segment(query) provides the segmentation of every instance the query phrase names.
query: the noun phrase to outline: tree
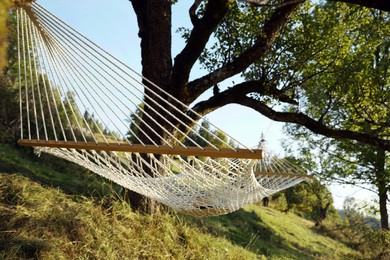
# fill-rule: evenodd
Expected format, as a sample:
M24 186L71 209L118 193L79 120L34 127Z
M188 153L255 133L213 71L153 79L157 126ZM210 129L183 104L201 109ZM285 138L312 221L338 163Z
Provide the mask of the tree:
M336 1L353 4L359 5L370 8L373 8L385 11L390 11L390 4L388 1L384 0L343 0L333 0L331 1Z
M7 63L0 64L0 137L0 143L14 143L16 140L16 134L18 131L20 121L19 118L19 89L16 83L18 78L18 68L17 47L16 20L16 16L10 16L7 22L7 26L10 32L8 36L7 46L11 46L7 50L5 55L0 55L0 56L7 57ZM0 19L3 19L3 15Z
M139 133L139 129L138 127L140 124L141 119L142 115L142 110L144 106L145 105L141 104L140 107L135 110L134 113L131 113L130 116L128 123L129 123L129 128L130 128L127 134L127 138L130 142L134 143L137 142L137 137Z
M7 62L6 63L7 58L6 56L8 44L7 37L7 31L8 33L7 26L7 15L6 15L11 5L11 1L7 0L0 2L0 36L1 34L0 41L0 74L4 68L5 67Z
M193 27L181 30L186 40L186 46L172 60L171 43L171 0L151 1L131 0L138 22L141 41L142 74L187 105L192 104L202 93L233 76L242 74L244 81L232 84L227 88L215 91L213 96L194 104L193 109L199 113L204 115L222 106L235 103L251 108L274 120L299 124L317 133L331 137L352 139L390 151L390 142L385 138L347 127L339 127L317 119L310 114L303 113L297 109L303 90L302 84L315 74L324 71L332 61L328 59L319 65L318 71L313 71L311 75L303 75L300 69L309 59L301 55L300 59L292 60L287 55L297 56L297 52L307 53L310 57L320 52L324 60L330 52L322 49L326 47L326 34L322 39L321 45L316 44L317 39L321 34L316 27L305 27L305 22L309 24L312 9L320 10L329 14L329 18L322 21L325 28L328 22L330 27L339 21L337 9L316 8L303 1L284 1L275 8L271 6L258 8L249 4L226 0L205 1L195 0L189 10L189 14ZM196 79L190 79L190 74L198 60L208 70L204 75ZM364 9L336 5L353 14ZM288 104L294 108L287 111L275 110L281 104ZM150 100L145 98L145 111L152 115ZM210 48L206 46L212 37L217 43ZM298 32L300 41L289 42ZM145 134L154 135L145 129ZM312 88L318 88L320 84L315 84ZM385 21L380 27L387 26ZM307 20L298 20L300 16ZM315 37L309 40L307 36ZM336 12L332 17L331 12ZM332 37L333 41L338 37ZM159 93L154 87L150 87ZM153 96L152 92L147 95Z
M201 126L195 126L195 132L190 132L188 136L184 141L184 144L189 146L193 146L196 144L195 143L202 147L205 147L210 146L210 143L218 147L224 148L224 144L227 143L233 147L237 147L237 143L236 145L233 140L229 140L227 136L221 130L217 129L212 129L211 125L210 124L207 120L203 120L200 125Z
M382 0L372 0L374 1L366 0L329 0L331 1L335 1L353 4L359 5L370 8L373 8L386 11L390 11L390 4L388 1ZM265 1L247 0L241 0L256 6L282 6L286 3L273 4L269 2Z
M388 195L390 189L389 182L390 184L389 160L384 150L354 142L335 140L314 136L302 129L298 129L294 127L289 127L288 132L299 144L299 151L301 155L306 156L310 153L311 160L317 164L317 176L320 176L322 179L355 185L363 187L369 187L378 197L378 211L381 221L381 227L388 230L388 213L387 204L389 200Z
M1 137L0 142L5 142L14 144L19 137L20 125L21 120L26 122L29 116L34 118L34 122L30 122L30 127L42 130L42 136L52 139L57 138L64 138L61 136L55 136L53 124L57 124L61 121L63 125L71 125L75 128L80 129L84 124L84 118L78 111L75 94L71 92L64 93L59 87L53 86L51 90L49 99L37 98L42 96L43 92L41 92L37 86L49 86L48 79L38 67L37 64L20 62L18 56L17 21L15 11L8 18L8 26L9 30L8 39L9 47L7 52L8 62L6 66L0 75L0 93L3 93L0 97L0 133ZM19 88L19 69L23 70L26 67L30 72L25 78L34 77L37 85L21 100L19 100L19 95L24 95L25 90ZM53 117L52 120L45 120L44 114L48 114L54 106L54 101L58 103L62 99L64 104L58 107L58 115ZM20 103L29 103L31 108L37 102L37 111L31 112L28 117L26 112L20 113ZM68 132L81 139L84 135L83 131L76 130L72 128L64 128L61 133ZM28 136L28 129L24 128L24 136ZM20 82L24 85L25 79L21 77ZM32 52L31 55L37 55Z
M281 205L277 206L280 210L287 211L291 211L308 219L315 221L315 225L318 226L330 215L333 220L337 214L335 209L333 206L333 199L332 195L320 178L316 178L309 182L304 182L293 186L273 196L276 201L282 201ZM304 165L306 169L312 172L316 172L316 165L311 160L311 158L302 158L302 160L292 159L290 156L290 161L298 166Z
M390 141L380 136L373 136L355 129L339 128L320 121L295 109L288 111L276 110L278 104L289 104L296 107L298 103L302 80L293 73L289 76L289 71L295 71L294 66L299 66L304 60L296 61L289 70L289 61L285 54L294 53L294 49L279 48L289 37L281 38L284 34L291 38L303 24L296 20L300 16L308 17L313 7L303 0L299 1L284 0L276 4L272 0L268 6L260 7L245 3L228 0L213 0L207 1L195 0L189 9L189 14L193 27L185 31L186 44L176 57L172 58L171 45L172 31L171 24L173 0L130 0L137 17L141 42L142 74L187 105L192 104L202 93L233 76L242 74L244 81L232 84L208 99L196 103L192 108L203 115L225 105L235 103L249 107L274 120L289 122L302 125L313 131L330 137L347 138L379 147L385 150L390 150ZM198 79L190 79L190 74L197 61L201 61L210 70ZM153 116L152 105L149 99L145 98L145 111ZM146 140L146 135L153 136L157 135L142 125L145 135L140 135L141 140ZM220 44L210 49L205 47L212 37ZM284 66L283 73L279 74L273 65L274 61ZM386 9L386 4L373 7ZM306 41L307 49L315 48ZM157 94L161 94L154 86L150 86ZM147 96L153 97L153 93L146 91ZM363 4L370 1L356 1L356 3ZM167 116L175 124L175 118ZM337 22L339 17L335 17L333 22ZM165 113L156 109L157 113ZM152 127L154 122L148 122ZM280 53L284 49L287 53Z
M9 9L16 6L34 1L35 0L2 0L0 3L0 74L1 74L3 70L7 65L8 61L7 60L8 36L8 20L7 22L8 18Z
M389 74L390 70L390 32L388 27L381 27L382 22L389 23L389 15L378 11L362 10L348 10L331 4L326 7L335 11L331 14L341 16L343 23L323 23L333 19L319 11L313 13L311 26L315 26L328 35L332 35L325 42L327 46L327 57L316 56L310 59L310 65L301 70L303 77L311 77L303 84L305 93L300 100L300 111L314 118L318 118L318 122L339 128L343 128L388 140L390 133L388 129L390 116L388 104L390 100L389 92L390 84ZM382 228L389 229L387 208L390 174L387 169L388 161L386 154L386 149L354 140L329 139L318 136L313 136L309 131L297 126L288 126L286 131L297 140L302 141L301 150L303 154L312 151L318 154L317 161L322 163L321 167L325 176L346 178L353 183L361 183L373 185L379 198L379 202ZM321 66L325 67L321 73L314 74ZM365 28L359 28L361 24L366 24ZM316 87L321 84L321 88ZM286 109L295 109L291 107Z

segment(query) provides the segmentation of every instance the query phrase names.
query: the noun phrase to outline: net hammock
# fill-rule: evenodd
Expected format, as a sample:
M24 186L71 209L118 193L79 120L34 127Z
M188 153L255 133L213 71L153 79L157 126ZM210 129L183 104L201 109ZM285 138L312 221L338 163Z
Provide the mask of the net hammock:
M203 123L207 121L187 106L124 64L36 3L17 8L17 26L19 58L20 112L21 130L19 144L33 147L38 154L45 152L78 164L124 187L168 206L180 212L197 216L208 216L226 214L310 178L305 171L289 162L261 149L249 149L228 135L229 141L220 137L221 130L210 123L212 130Z

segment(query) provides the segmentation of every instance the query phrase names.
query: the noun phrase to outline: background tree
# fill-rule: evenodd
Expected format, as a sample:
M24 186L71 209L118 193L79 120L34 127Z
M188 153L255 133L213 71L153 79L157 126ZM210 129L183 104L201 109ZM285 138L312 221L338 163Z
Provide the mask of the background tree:
M9 34L5 33L0 35L8 36L7 46L11 46L7 50L6 55L0 55L2 57L7 58L7 63L3 63L3 69L0 73L0 137L0 143L14 143L16 140L16 136L19 126L19 88L17 83L18 77L18 65L17 46L16 23L16 16L9 16L7 23L7 27L9 30ZM6 18L8 16L2 16L0 19Z
M338 128L342 128L387 140L389 136L390 111L389 107L390 97L389 93L390 83L389 73L390 69L390 34L389 27L382 28L381 24L389 22L389 14L371 10L352 10L348 7L341 7L330 4L325 6L328 10L333 9L332 15L339 16L343 22L336 22L330 27L333 18L319 10L313 12L311 26L316 26L320 32L329 35L331 39L323 42L326 49L310 59L308 64L302 71L303 78L309 74L310 78L303 84L304 92L300 101L300 111L314 118L318 118L318 122ZM298 126L289 126L285 128L294 139L302 142L300 146L301 153L306 154L309 150L317 154L318 162L322 162L322 170L326 176L335 176L348 179L351 183L369 184L374 186L378 195L382 228L389 229L387 208L390 174L387 169L388 161L385 149L353 140L329 139L314 135L310 132ZM323 66L322 73L314 74ZM321 53L328 53L325 57L321 57ZM291 105L288 109L294 109Z
M237 147L237 143L236 145L233 140L229 139L225 134L225 133L218 129L213 129L210 124L207 120L203 120L200 125L201 126L195 126L196 134L195 132L191 132L185 140L184 143L189 146L195 146L194 142L202 147L208 147L210 142L218 147L226 148L223 144L227 143L232 147Z
M7 65L8 61L7 60L8 36L8 19L9 9L12 7L18 6L18 5L31 2L35 1L33 0L2 0L0 3L0 74L1 74L3 70Z
M343 207L343 225L340 226L343 234L349 239L351 246L359 249L367 258L374 259L388 259L390 252L390 232L387 230L377 230L377 226L369 214L367 215L364 209L364 205L358 202L352 197L347 197L344 202Z
M9 8L11 7L11 1L9 0L3 0L5 1L1 1L0 6L0 74L4 68L5 67L7 62L6 63L7 58L6 56L8 44L8 40L7 33L8 33L7 22Z
M272 197L276 204L276 208L283 211L290 211L307 219L315 221L315 225L318 226L329 217L331 220L335 220L339 218L338 212L333 205L333 199L332 195L324 183L322 183L321 178L311 180L311 182L304 182L289 188L274 195ZM313 174L317 171L317 165L312 161L309 154L306 155L309 157L305 157L300 160L293 159L295 160L293 162L301 167L302 165ZM323 174L316 174L320 176Z
M26 65L31 72L25 78L36 77L36 82L41 86L49 86L48 79L39 69L35 63L19 63L18 56L17 41L18 43L16 26L17 24L15 12L11 12L9 16L8 23L9 32L8 37L9 48L7 53L8 61L7 65L0 74L0 142L14 144L19 137L20 125L20 117L19 88L19 67L23 70ZM46 111L51 111L54 106L54 101L59 105L61 98L63 101L63 105L59 106L58 116L55 114L52 120L58 125L60 120L63 125L70 125L74 127L64 128L63 131L72 133L81 139L84 133L72 128L84 127L88 123L84 117L78 111L75 93L69 92L65 93L59 88L54 86L48 91L50 99L42 99L38 106L38 111L35 115L29 114L36 118L36 122L31 122L31 128L37 127L41 130L47 128L44 132L49 138L54 139L53 123L49 119L43 124L44 119L43 114L50 114ZM21 102L25 103L28 102L32 108L34 101L33 96L37 97L42 94L35 85L33 89L34 93L30 92L26 96L28 100L24 98ZM27 121L27 113L22 113L23 120ZM21 78L21 83L24 84L25 79ZM101 133L104 129L100 123ZM28 131L24 128L26 136ZM56 137L62 139L60 135Z
M321 171L316 176L326 180L355 185L371 189L378 197L377 203L378 207L377 211L380 215L382 229L388 229L388 207L387 209L390 178L390 174L388 170L389 160L384 151L374 147L357 143L356 142L332 140L327 138L321 138L318 136L314 136L306 131L295 127L289 127L287 130L297 143L299 153L303 156L309 154L313 161L318 164L317 171Z

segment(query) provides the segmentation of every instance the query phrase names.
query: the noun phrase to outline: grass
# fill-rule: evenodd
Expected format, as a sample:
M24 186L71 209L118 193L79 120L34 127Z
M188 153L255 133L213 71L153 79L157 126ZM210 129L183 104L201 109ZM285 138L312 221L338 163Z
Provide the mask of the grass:
M67 195L56 189L43 187L20 175L4 175L0 176L0 228L0 243L1 247L0 258L11 259L40 258L39 259L154 259L254 259L262 257L231 243L227 239L203 233L193 224L187 223L174 214L162 213L152 217L141 215L132 211L124 201L107 199L95 200L84 197Z
M117 186L82 167L61 159L43 153L39 156L33 154L31 148L23 148L15 149L14 146L1 144L0 147L0 172L5 173L19 173L43 184L58 187L67 193L76 194L80 194L90 196L103 196L110 193L114 189L118 189Z
M205 219L192 219L210 233L220 236L224 236L234 243L240 245L253 253L263 255L270 259L361 259L362 255L358 252L348 247L344 244L318 233L314 226L313 222L303 219L293 214L283 213L271 208L266 208L255 205L248 205L243 209L225 216L213 217Z
M0 259L148 259L362 259L358 252L316 230L313 223L291 214L285 214L273 209L251 205L229 215L207 218L196 218L177 214L173 212L158 213L153 216L145 216L132 211L125 202L110 194L115 193L111 188L116 187L75 165L44 156L40 158L31 157L27 151L14 148L10 146L0 145Z

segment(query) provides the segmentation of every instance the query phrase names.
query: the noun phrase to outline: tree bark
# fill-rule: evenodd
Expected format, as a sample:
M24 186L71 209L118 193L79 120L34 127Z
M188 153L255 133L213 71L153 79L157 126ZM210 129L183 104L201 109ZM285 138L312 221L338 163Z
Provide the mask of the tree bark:
M264 207L268 207L269 205L269 198L268 197L264 197L263 200L263 205Z
M130 0L136 13L141 41L142 74L147 80L143 79L143 83L150 88L145 90L144 101L144 111L143 115L145 120L140 125L139 137L141 141L147 144L151 144L151 139L161 145L161 139L157 135L163 135L162 129L158 125L144 116L147 114L154 118L156 113L162 113L151 100L158 100L158 96L165 98L161 92L156 88L154 84L165 90L169 89L172 68L171 51L171 0ZM143 212L150 213L154 211L154 202L150 202L143 196L132 191L125 191L125 197L130 203L132 208ZM152 175L151 170L145 167L145 171ZM152 85L148 80L154 83Z
M386 153L383 149L379 149L377 155L377 163L376 176L378 191L379 201L379 205L381 228L389 230L389 223L388 219L389 217L387 209L387 204L388 196L387 194L389 190L388 186L387 188L389 178L386 173L385 167L386 163Z
M318 219L316 220L315 225L316 226L317 226L321 225L322 221L326 219L328 210L331 204L329 201L325 206L325 207L320 206L320 215Z

